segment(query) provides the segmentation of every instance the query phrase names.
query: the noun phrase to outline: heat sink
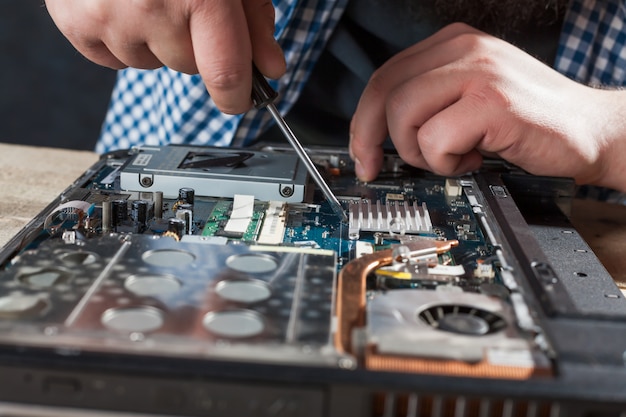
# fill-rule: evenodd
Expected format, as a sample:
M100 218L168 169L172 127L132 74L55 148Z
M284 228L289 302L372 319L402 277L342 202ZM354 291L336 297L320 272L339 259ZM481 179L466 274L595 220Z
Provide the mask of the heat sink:
M361 231L405 234L432 233L432 224L426 203L419 205L415 200L412 204L407 201L387 201L385 204L378 200L374 203L368 199L364 199L351 203L349 209L349 233L353 235L357 234Z

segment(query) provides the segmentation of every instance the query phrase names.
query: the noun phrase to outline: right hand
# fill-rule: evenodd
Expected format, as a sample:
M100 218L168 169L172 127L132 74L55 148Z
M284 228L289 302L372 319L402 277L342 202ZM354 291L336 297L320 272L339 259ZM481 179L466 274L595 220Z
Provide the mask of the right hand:
M285 60L281 49L274 39L274 10L271 0L46 0L48 11L60 30L80 53L95 63L115 69L130 67L150 69L166 66L174 70L190 74L200 74L213 100L223 112L233 114L246 112L251 106L252 61L262 73L271 78L279 78L285 71Z
M626 91L597 89L580 84L560 74L513 45L463 24L453 24L444 28L429 38L397 54L374 73L362 95L352 120L350 150L358 177L363 181L372 181L381 170L383 159L383 145L387 136L391 138L400 157L408 164L447 176L456 176L479 168L484 155L500 157L534 174L540 175L572 177L580 184L593 184L626 191Z

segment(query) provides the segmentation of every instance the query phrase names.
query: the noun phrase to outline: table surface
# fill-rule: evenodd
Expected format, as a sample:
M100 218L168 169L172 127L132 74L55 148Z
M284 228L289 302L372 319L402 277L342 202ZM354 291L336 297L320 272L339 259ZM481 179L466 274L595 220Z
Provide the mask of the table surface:
M28 222L44 208L87 169L98 160L98 154L91 152L4 144L0 143L0 246L2 246Z
M15 145L0 143L0 247L5 243L98 159L98 154L91 152ZM622 289L626 290L626 219L626 206L617 205L588 200L574 200L572 206L571 221Z

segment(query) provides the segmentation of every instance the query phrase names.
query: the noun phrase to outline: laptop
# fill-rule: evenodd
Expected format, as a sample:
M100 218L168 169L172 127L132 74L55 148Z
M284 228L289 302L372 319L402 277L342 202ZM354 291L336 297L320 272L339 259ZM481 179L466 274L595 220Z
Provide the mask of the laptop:
M442 177L407 166L394 153L385 155L383 171L376 180L365 184L354 177L352 162L343 149L311 148L307 151L342 206L347 221L336 213L293 151L278 144L241 149L182 146L143 147L106 154L5 245L0 254L0 416L54 416L390 416L626 416L626 303L616 284L562 212L575 189L569 180L531 176L501 161L488 161L480 171L457 177Z

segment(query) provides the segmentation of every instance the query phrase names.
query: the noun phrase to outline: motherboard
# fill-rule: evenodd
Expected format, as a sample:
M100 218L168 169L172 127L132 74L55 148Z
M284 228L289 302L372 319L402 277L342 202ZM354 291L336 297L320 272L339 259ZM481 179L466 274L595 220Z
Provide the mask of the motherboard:
M286 148L231 149L172 146L139 148L106 155L4 248L0 261L0 344L25 350L61 352L62 356L157 359L167 361L206 361L269 369L315 369L335 375L397 375L511 383L543 383L556 380L559 370L554 347L542 323L541 302L528 284L525 271L486 198L510 199L505 187L498 185L481 186L474 175L442 177L409 167L393 154L386 155L383 170L376 180L365 184L354 177L352 160L342 151L321 149L309 153L338 199L348 220L343 221L311 182L299 159ZM400 394L391 402L378 390L367 399L371 415L444 415L445 403L417 402L417 396ZM487 414L479 414L480 407L463 402L464 415L493 415L506 409L506 401L487 403ZM536 264L543 291L558 283L547 265ZM559 415L550 401L523 405L535 407L535 415ZM297 408L292 415L326 415L325 405ZM223 412L208 415L231 415L237 404Z

